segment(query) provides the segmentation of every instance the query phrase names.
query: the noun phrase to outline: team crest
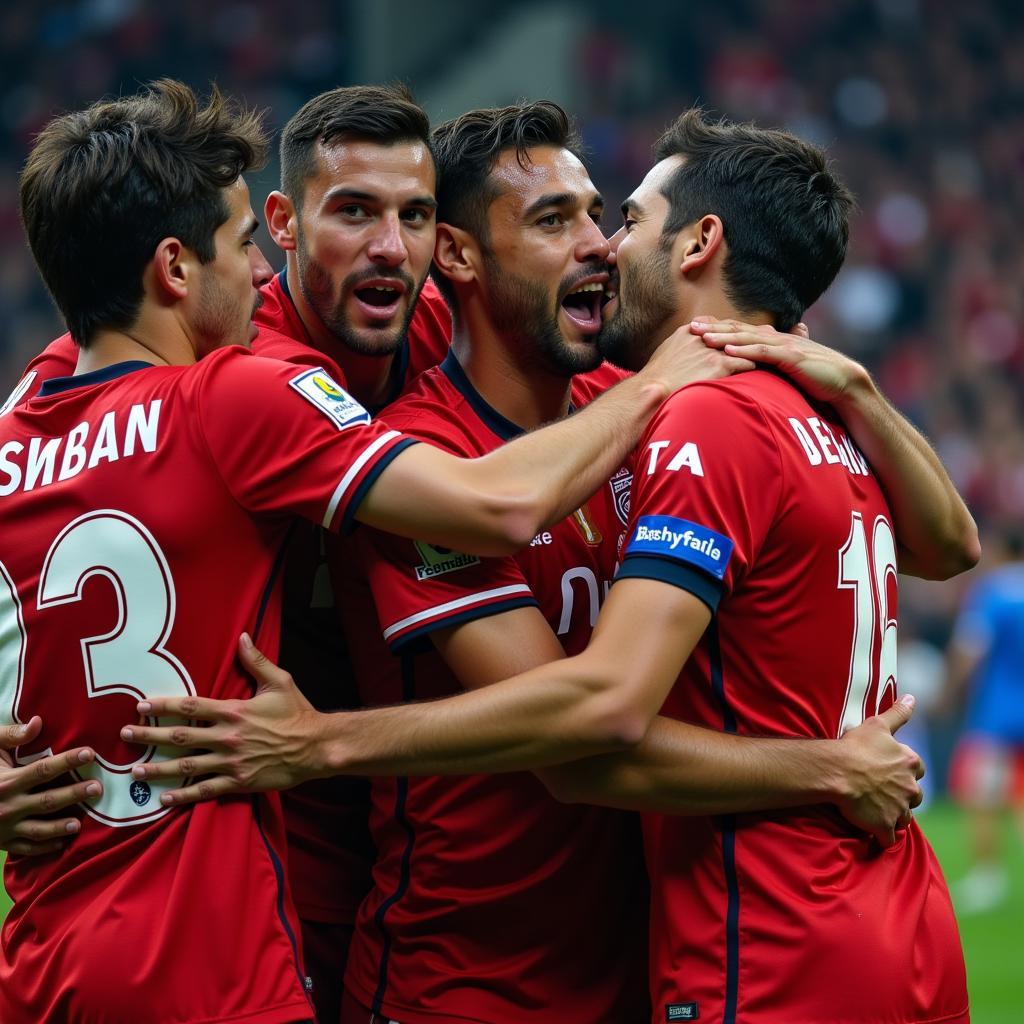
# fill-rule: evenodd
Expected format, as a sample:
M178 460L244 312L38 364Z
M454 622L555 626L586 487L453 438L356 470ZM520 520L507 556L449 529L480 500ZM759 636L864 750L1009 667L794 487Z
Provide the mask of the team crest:
M610 478L609 482L616 514L624 526L628 526L629 520L631 487L633 475L629 467L622 467Z
M149 784L141 780L134 780L131 784L129 790L129 794L132 800L136 805L141 807L147 804L151 797L151 788Z
M289 385L326 415L341 430L359 424L364 424L370 421L370 415L365 408L334 382L323 369L319 368L303 372L289 381Z
M480 563L480 557L459 553L447 548L435 547L420 541L414 541L415 546L421 558L421 564L415 567L416 579L423 581Z
M599 546L604 536L591 520L591 515L588 505L586 503L572 513L572 520L588 546Z

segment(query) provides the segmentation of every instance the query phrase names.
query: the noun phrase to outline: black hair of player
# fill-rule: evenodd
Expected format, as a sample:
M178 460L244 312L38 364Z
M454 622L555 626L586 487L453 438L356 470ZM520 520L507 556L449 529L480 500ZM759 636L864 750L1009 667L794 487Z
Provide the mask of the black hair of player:
M770 313L778 330L790 331L806 310L829 286L845 260L853 196L831 169L824 151L788 132L725 121L712 122L702 110L695 108L684 112L662 135L654 147L657 161L681 154L686 162L673 174L662 191L670 206L662 234L662 244L669 247L681 228L710 213L721 217L728 252L723 271L726 293L741 314Z
M280 141L280 155L282 190L290 197L297 211L301 210L306 182L319 170L317 145L330 146L346 141L367 141L385 146L410 142L421 142L432 153L429 117L403 82L388 85L364 85L340 87L317 95L302 106L285 124Z
M582 142L566 111L553 101L541 100L502 107L472 110L435 128L432 137L439 178L437 220L468 231L486 251L489 243L488 209L501 192L490 175L501 154L514 149L520 164L525 170L530 163L529 149L540 146L550 146L567 150L582 160ZM453 308L456 298L450 281L433 267L435 282Z
M149 84L135 96L97 102L83 111L64 114L50 121L37 137L19 179L21 215L35 261L77 345L87 347L99 329L125 329L134 324L142 303L144 270L162 239L176 237L205 264L215 257L214 233L230 216L224 191L248 170L262 166L268 149L260 114L242 108L213 88L204 106L189 86L166 78Z

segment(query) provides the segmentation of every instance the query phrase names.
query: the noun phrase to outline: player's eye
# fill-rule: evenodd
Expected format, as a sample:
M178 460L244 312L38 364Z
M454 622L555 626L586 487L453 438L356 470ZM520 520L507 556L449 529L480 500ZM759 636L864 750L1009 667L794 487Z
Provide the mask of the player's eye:
M538 219L537 225L543 227L557 227L563 224L563 218L561 214L557 213L551 213Z
M339 207L338 212L349 219L360 220L368 219L370 215L369 211L364 206L354 203L350 203L343 206Z
M595 225L600 226L602 222L603 218L603 211L592 211L588 214L590 218Z
M631 229L637 222L634 218L628 216L624 216L624 226L628 234Z
M431 218L431 212L423 208L412 208L402 211L401 218L407 223L415 225L421 225L427 223Z

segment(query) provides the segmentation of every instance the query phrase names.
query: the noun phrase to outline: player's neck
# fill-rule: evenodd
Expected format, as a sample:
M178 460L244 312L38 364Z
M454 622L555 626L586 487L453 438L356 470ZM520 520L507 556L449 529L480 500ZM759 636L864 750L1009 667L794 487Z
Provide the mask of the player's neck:
M452 350L473 386L490 406L508 420L526 431L567 415L571 394L571 378L555 375L537 367L524 365L510 348L491 330L479 329L471 336L469 326L456 326L452 342Z
M346 388L360 403L372 409L378 408L392 397L395 359L393 355L377 356L366 356L352 351L330 331L307 301L299 284L299 274L294 253L289 253L287 276L288 294L312 346L332 358L344 372Z
M738 309L721 290L716 289L701 292L693 296L693 301L687 304L693 312L680 318L678 323L673 325L672 329L688 323L696 316L709 317L719 320L733 319L738 321L755 325L772 324L772 319L769 314L752 311L743 312Z
M189 365L197 361L194 349L185 337L178 337L176 332L153 332L142 329L137 324L123 331L105 330L98 331L87 348L80 349L75 374L77 375L102 369L122 362L135 361L147 362L156 365Z
M333 351L334 356L346 379L347 389L359 402L371 410L379 408L391 398L394 390L393 376L396 363L394 355L380 356L365 356L350 350L336 347Z

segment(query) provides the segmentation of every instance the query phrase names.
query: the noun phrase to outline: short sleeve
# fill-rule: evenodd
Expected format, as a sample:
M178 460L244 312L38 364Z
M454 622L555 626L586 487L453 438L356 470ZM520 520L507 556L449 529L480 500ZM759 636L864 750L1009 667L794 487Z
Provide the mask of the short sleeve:
M776 513L781 491L781 462L775 438L755 400L721 385L691 385L671 397L655 416L635 452L630 527L617 580L630 577L656 579L692 592L715 612L722 597L732 591L753 565Z
M436 631L517 608L538 604L515 558L482 558L364 528L354 538L364 570L372 591L384 640L394 652L415 649L416 643Z
M393 458L415 440L372 420L369 415L325 370L286 364L236 350L207 357L209 363L199 388L197 415L202 436L227 488L242 507L257 513L295 513L336 531L349 524L367 491Z

